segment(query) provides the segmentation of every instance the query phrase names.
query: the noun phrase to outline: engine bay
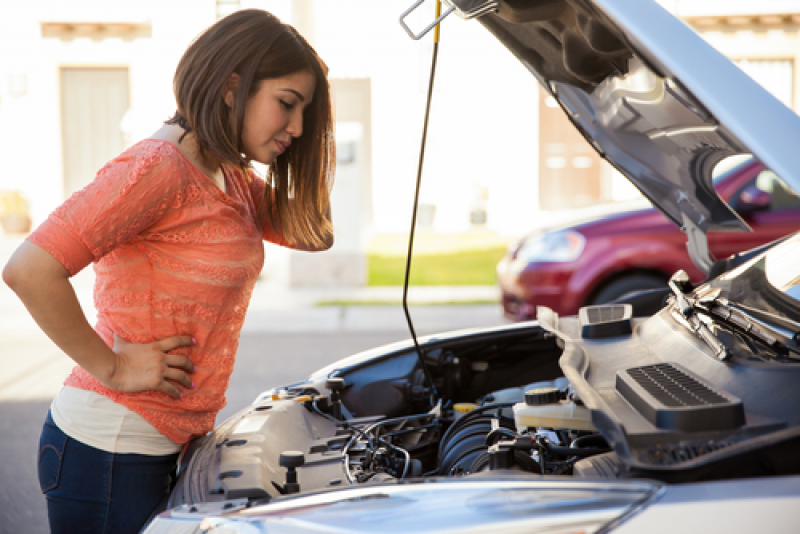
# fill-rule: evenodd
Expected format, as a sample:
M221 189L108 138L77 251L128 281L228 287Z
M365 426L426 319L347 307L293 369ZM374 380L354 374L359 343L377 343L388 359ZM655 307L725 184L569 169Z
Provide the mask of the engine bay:
M225 422L215 432L194 442L182 461L183 476L173 494L171 505L240 499L257 502L289 494L408 479L500 475L622 479L645 478L674 483L800 472L795 453L800 433L797 393L788 387L767 387L796 381L799 366L738 360L733 364L710 357L708 348L693 339L669 306L651 318L632 318L630 305L606 305L583 309L578 317L560 318L541 309L539 323L523 323L500 328L422 339L421 346L435 382L428 386L412 345L378 356L372 353L353 356L319 372L306 382L266 392L251 406Z

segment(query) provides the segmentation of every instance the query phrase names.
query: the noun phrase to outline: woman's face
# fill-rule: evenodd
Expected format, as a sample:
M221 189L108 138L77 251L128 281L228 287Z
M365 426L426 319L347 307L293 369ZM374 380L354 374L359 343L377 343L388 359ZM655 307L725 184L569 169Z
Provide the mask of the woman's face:
M242 147L244 155L249 159L265 164L270 164L289 147L293 139L300 137L303 131L303 112L310 103L315 92L315 76L309 71L302 71L279 78L268 79L261 82L257 92L246 102L242 134Z

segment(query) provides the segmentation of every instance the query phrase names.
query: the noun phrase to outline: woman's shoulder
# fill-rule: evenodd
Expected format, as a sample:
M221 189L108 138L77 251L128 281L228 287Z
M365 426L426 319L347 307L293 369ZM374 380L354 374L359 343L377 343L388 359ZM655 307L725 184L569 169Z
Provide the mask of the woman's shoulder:
M154 138L148 138L139 141L133 144L123 151L115 160L132 161L137 161L159 159L173 160L177 161L181 159L182 155L178 148L168 141Z
M146 175L157 175L167 177L171 175L181 176L185 166L184 158L178 149L167 141L156 139L148 138L131 145L115 158L108 162L98 175L121 174L131 177L140 177Z

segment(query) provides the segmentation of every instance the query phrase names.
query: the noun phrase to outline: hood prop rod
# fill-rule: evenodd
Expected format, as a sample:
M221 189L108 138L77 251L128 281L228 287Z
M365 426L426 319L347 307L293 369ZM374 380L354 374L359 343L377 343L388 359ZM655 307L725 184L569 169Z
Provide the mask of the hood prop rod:
M412 217L406 262L402 304L413 342L421 365L427 381L430 385L432 402L437 395L437 391L422 351L419 345L408 307L408 291L414 240L419 200L420 189L430 110L438 51L440 25L437 24L434 31L434 41L431 68L428 87L423 129L419 159L415 193L412 213ZM441 0L436 1L436 18L439 19L441 11Z

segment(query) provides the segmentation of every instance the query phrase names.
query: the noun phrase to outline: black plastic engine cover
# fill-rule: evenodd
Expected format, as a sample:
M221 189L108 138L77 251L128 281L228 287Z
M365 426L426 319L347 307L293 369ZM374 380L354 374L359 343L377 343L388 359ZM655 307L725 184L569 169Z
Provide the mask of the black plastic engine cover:
M632 334L610 338L588 339L582 336L582 322L576 317L562 318L548 310L539 309L540 324L560 337L565 345L559 364L579 398L592 410L592 421L613 448L628 474L666 480L678 476L683 480L724 476L720 473L741 474L744 467L760 471L793 472L800 467L782 455L800 442L800 390L796 386L800 378L800 365L752 361L742 357L720 362L708 347L685 327L668 307L652 317L632 319ZM642 371L658 370L673 374L672 378L643 378ZM667 390L684 401L675 405ZM744 466L745 458L759 458Z

